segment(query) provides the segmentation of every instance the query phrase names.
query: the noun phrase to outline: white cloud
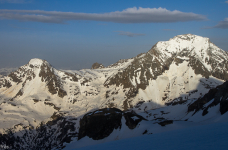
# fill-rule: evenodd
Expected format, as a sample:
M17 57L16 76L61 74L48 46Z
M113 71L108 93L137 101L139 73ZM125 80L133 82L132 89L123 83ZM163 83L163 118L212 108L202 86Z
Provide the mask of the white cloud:
M217 28L228 29L228 18L225 18L224 21L221 21L215 26L212 28Z
M119 34L117 35L121 35L130 37L143 36L146 34L136 33L134 33L122 31L115 31L113 32L118 32Z
M1 9L0 12L0 18L3 19L7 19L23 21L43 22L46 23L65 23L66 21L73 20L81 20L102 21L106 22L125 23L162 23L177 22L196 21L200 21L208 19L204 16L199 14L182 12L177 10L171 11L164 8L144 8L140 7L138 8L134 7L132 8L128 8L122 11L118 11L105 13L81 13L67 12L53 11L31 10L13 10Z
M224 2L228 4L228 1L226 1Z

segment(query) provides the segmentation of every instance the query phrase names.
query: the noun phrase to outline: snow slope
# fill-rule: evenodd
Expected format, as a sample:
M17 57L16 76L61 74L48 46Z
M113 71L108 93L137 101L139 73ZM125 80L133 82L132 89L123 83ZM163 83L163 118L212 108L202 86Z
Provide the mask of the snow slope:
M52 67L47 61L35 58L30 60L29 63L23 66L8 76L0 79L0 101L1 115L0 120L5 123L0 124L0 129L8 127L12 127L18 124L22 124L25 126L37 127L42 121L47 122L53 114L57 112L69 116L80 116L92 110L110 107L114 107L123 110L134 109L140 111L145 111L166 106L168 102L186 100L201 97L211 89L221 84L228 78L227 71L228 65L224 66L228 58L227 53L217 47L206 38L194 35L188 34L177 36L165 42L159 42L146 53L142 54L130 59L121 60L105 68L99 69L67 70L58 70Z
M195 126L183 129L176 130L159 133L155 134L147 135L131 138L109 142L102 144L94 145L81 148L77 148L77 150L98 150L102 149L117 150L115 149L121 150L144 149L167 150L167 149L172 150L192 150L192 149L196 150L209 149L207 150L221 149L225 149L227 148L227 144L228 136L227 137L228 130L227 128L228 122L224 122L222 123L218 123L203 125ZM74 148L66 148L66 150L73 150Z
M122 145L126 145L130 146L129 148L137 147L138 143L143 146L144 145L150 147L151 142L147 143L149 137L158 145L154 146L152 143L151 147L159 149L162 148L166 148L169 144L178 142L183 138L184 140L180 142L184 145L180 147L182 149L186 146L190 145L194 146L194 144L198 145L197 141L201 142L207 146L210 146L211 143L221 142L223 144L227 140L226 135L226 128L228 116L227 109L228 111L226 104L226 111L223 115L220 108L223 107L224 102L223 98L228 101L227 93L228 87L228 81L222 85L212 90L216 91L212 92L207 93L204 97L197 99L191 99L186 101L175 103L177 102L172 103L168 106L157 109L150 110L143 112L138 112L139 115L147 119L142 121L133 129L129 129L127 126L127 120L122 119L122 128L115 130L107 137L101 140L93 140L87 136L77 141L72 142L66 145L66 149L73 149L83 147L86 149L92 148L88 145L94 145L104 143L105 148L108 145L112 145L112 143L105 143L107 142L119 140ZM207 101L199 111L189 111L189 109L194 103L203 100L209 95L211 99ZM207 109L207 107L213 103L214 103L214 99L220 99L220 103L211 106ZM214 140L213 136L217 138L217 135L222 135L221 139ZM131 137L140 136L144 134L151 137L145 136L138 138L133 138ZM213 128L216 128L221 125L221 131ZM122 147L114 147L122 149L127 148L124 146ZM205 108L209 112L206 114L204 114ZM180 148L174 144L172 148ZM134 143L133 146L127 144L130 142ZM98 148L103 148L102 144L101 146L97 145ZM167 142L166 146L163 147L165 142ZM169 135L171 134L174 133L173 137ZM131 119L137 119L137 116ZM217 93L212 95L211 93ZM194 147L190 147L191 150ZM197 106L195 109L199 108ZM208 137L210 135L214 135L212 136Z
M211 90L224 83L228 78L228 54L215 45L207 38L190 34L186 35L178 35L168 41L159 42L150 49L147 53L141 54L133 58L121 60L105 68L93 69L71 70L58 70L51 66L47 61L36 58L30 60L26 65L22 66L17 70L4 77L0 78L0 133L5 132L5 129L13 128L15 132L19 132L23 133L29 130L34 130L44 124L50 124L50 133L56 138L61 134L61 141L56 140L59 144L68 141L74 137L76 141L80 126L80 121L87 113L106 108L117 108L123 111L133 111L142 116L148 120L138 126L134 133L124 125L122 130L116 130L107 139L102 141L111 141L116 139L122 139L141 135L146 129L148 133L154 133L167 130L177 129L177 127L184 128L191 125L183 121L191 121L195 123L204 122L210 123L221 117L221 105L226 106L226 98L205 101L201 98ZM174 122L170 127L164 129L159 123L164 124ZM71 133L69 137L65 138L66 130ZM98 143L101 141L95 141L88 139L90 143ZM75 143L83 145L82 139ZM153 125L154 129L150 128L151 122ZM63 125L72 124L64 128ZM208 111L207 115L201 115ZM53 131L57 128L62 128L55 131ZM75 131L70 131L72 127ZM125 124L124 118L122 123ZM190 110L189 106L192 106ZM36 134L41 134L42 132Z

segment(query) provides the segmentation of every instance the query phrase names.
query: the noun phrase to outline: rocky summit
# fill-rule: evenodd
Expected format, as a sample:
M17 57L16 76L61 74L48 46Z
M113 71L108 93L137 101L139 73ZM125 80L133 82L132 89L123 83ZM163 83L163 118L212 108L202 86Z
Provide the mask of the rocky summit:
M31 60L25 65L8 75L0 78L0 137L2 144L7 144L13 149L28 149L32 147L35 149L49 149L56 148L63 149L66 145L66 143L75 142L81 146L89 140L102 141L102 139L114 140L146 134L156 133L155 129L168 126L171 124L176 124L176 120L183 121L198 122L210 119L211 114L219 117L227 113L227 94L226 94L228 75L228 53L215 45L207 38L190 34L176 36L167 41L161 41L154 45L148 52L140 54L133 58L120 60L116 63L106 67L98 63L93 64L92 69L72 70L57 70L45 60L36 58ZM44 142L41 144L34 144L33 140Z
M92 69L100 69L105 67L103 65L96 62L96 63L93 64L91 68Z

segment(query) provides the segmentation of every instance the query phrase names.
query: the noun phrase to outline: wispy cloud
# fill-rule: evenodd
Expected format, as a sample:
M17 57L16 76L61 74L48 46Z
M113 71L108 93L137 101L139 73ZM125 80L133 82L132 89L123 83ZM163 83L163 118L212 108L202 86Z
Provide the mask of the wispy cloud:
M202 29L212 29L217 28L224 29L228 29L228 18L226 18L222 21L218 22L218 24L214 26L210 26L201 28Z
M25 3L29 1L23 0L0 0L0 3Z
M224 21L221 21L215 26L211 28L219 28L224 29L228 29L228 18L225 18Z
M143 36L146 34L136 33L129 32L123 31L115 31L113 32L118 32L119 34L117 35L121 35L130 37Z
M226 1L224 2L228 4L228 1Z
M204 16L199 14L182 12L177 10L171 11L164 8L144 8L140 7L138 8L134 7L132 8L128 8L122 11L118 11L105 13L84 13L66 12L54 11L32 10L15 10L1 9L0 12L0 18L3 19L7 19L23 21L28 21L48 23L66 23L66 21L75 20L81 20L102 21L106 22L125 23L163 23L176 22L199 21L206 20L208 19Z

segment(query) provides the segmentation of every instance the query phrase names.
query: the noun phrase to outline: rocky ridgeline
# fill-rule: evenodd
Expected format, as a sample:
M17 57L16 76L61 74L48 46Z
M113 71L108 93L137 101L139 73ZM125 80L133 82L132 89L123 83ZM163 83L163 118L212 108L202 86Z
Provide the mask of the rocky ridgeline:
M184 105L186 109L184 116L192 113L193 117L198 112L202 111L202 116L207 116L208 112L214 107L219 105L221 115L225 114L228 110L227 89L228 89L227 82L222 83L228 79L228 54L211 43L209 39L194 35L188 34L177 36L165 42L159 42L152 47L148 52L140 54L134 58L121 60L116 63L105 68L102 64L94 63L91 69L60 71L51 66L47 61L39 59L33 59L27 64L21 67L7 76L0 78L0 110L1 114L0 118L3 126L7 123L8 131L4 134L0 133L0 145L3 144L9 145L12 149L47 149L55 148L62 149L65 143L69 143L74 139L80 140L87 136L95 140L103 139L110 136L113 131L121 130L124 125L129 129L135 129L141 121L149 121L148 118L154 121L153 123L163 126L174 123L172 119L162 118L167 114L173 112L167 112L161 111L161 117L156 117L159 113L152 113L152 109ZM146 118L135 113L135 112L145 113ZM22 128L19 135L18 127ZM38 120L42 116L43 120ZM17 118L25 118L22 120Z
M96 62L96 63L93 64L91 68L92 69L101 69L105 67L103 65Z

